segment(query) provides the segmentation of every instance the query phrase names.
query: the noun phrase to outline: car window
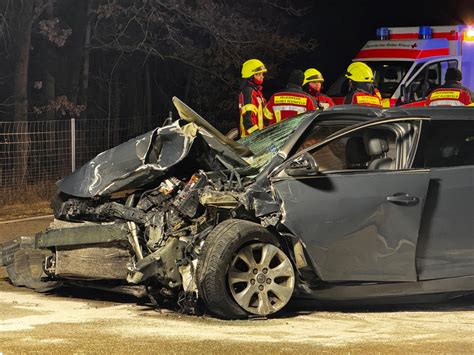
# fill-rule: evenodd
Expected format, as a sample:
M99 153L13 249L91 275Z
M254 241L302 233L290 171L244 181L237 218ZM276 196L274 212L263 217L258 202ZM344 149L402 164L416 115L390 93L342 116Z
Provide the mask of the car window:
M458 121L451 120L447 121L432 121L430 128L423 133L419 148L413 166L415 168L425 168L448 167L474 165L474 121Z
M296 153L300 151L318 143L321 142L332 134L350 125L350 123L342 124L318 124L313 126L309 132L304 135L293 149Z
M367 127L351 132L341 137L335 139L324 145L308 151L315 159L321 172L336 170L359 169L386 169L390 170L395 169L397 156L397 135L390 125L380 125L382 126Z

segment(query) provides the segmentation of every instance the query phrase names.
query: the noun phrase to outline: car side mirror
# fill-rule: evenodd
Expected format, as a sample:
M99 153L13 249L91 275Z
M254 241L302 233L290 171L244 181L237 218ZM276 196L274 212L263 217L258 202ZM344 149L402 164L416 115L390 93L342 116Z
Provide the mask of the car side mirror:
M306 176L317 175L319 172L319 168L313 156L307 152L306 152L296 158L292 161L289 164L285 169L285 173L289 176Z

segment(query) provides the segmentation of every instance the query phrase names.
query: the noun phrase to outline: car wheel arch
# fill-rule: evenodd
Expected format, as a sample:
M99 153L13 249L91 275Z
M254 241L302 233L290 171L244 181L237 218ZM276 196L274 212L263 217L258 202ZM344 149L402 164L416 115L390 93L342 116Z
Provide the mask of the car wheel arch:
M231 289L227 279L232 262L237 255L241 251L248 245L265 245L272 244L283 253L290 263L293 275L293 291L296 286L298 279L292 253L288 252L284 238L276 232L264 227L257 223L239 219L229 219L219 223L208 236L202 248L196 270L196 282L198 286L198 297L207 309L213 314L225 319L234 318L246 318L252 314L240 307L231 293ZM241 235L235 235L237 230ZM231 249L233 254L228 254ZM225 267L215 267L224 265Z

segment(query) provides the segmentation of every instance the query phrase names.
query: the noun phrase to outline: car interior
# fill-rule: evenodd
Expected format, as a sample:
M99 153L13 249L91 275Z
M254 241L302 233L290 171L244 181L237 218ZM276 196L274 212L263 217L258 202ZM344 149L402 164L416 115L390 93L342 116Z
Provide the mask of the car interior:
M383 98L390 98L397 87L398 87L400 80L398 76L398 73L396 69L392 67L388 67L384 72L382 77L380 81L379 82L378 88Z
M415 133L417 130L414 124L402 122L401 123L385 124L359 129L348 133L338 138L333 139L326 144L318 146L318 143L322 141L317 137L319 133L317 129L306 137L297 151L307 150L315 159L321 172L328 171L351 170L394 170L406 167L409 159L408 155L415 140Z

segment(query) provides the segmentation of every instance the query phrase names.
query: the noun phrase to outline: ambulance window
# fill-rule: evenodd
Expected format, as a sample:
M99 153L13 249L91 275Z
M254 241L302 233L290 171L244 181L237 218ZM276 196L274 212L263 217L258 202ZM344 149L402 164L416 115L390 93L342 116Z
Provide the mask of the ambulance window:
M379 90L383 98L388 98L392 97L395 91L406 74L411 67L414 62L408 61L374 61L366 63L371 67L374 72L375 80L375 85Z
M412 67L413 63L412 61L366 61L365 63L374 71L374 84L379 90L383 98L390 98L393 94L408 71ZM327 92L328 95L332 97L345 97L349 91L348 81L343 74L332 85Z
M432 63L425 66L411 82L407 88L408 97L410 102L414 102L426 99L430 92L442 85L444 82L444 75L448 67L457 67L457 60L450 60L448 61L444 61Z

